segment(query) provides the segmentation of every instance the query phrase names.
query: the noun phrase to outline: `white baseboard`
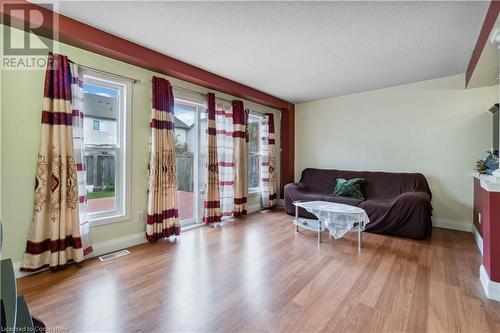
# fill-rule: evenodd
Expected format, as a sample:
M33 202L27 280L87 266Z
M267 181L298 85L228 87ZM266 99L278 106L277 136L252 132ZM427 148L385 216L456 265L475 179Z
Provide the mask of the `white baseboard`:
M92 244L93 250L90 254L85 257L86 259L98 256L130 247L141 244L147 242L147 240L145 236L145 232L140 232L119 238ZM20 271L21 262L14 262L13 265L16 278L19 278L25 276L42 272L49 269L45 269L35 272L24 272Z
M34 273L28 272L24 272L20 271L21 262L13 262L13 268L15 275L16 278L18 278L29 275L33 274ZM40 270L43 271L48 269L43 269L45 270Z
M248 214L260 211L262 209L262 205L259 203L260 204L256 204L249 206L247 206L247 212Z
M472 232L473 225L471 222L454 220L441 218L432 218L432 223L433 227L437 227L442 228L456 230L468 232Z
M145 235L145 231L129 235L119 238L105 241L93 244L93 251L87 256L84 258L90 258L98 256L119 250L120 250L147 242Z
M493 300L500 301L500 283L493 281L491 281L485 268L482 264L479 271L480 279L487 298Z
M478 247L478 248L480 252L482 256L483 254L483 240L477 229L473 225L473 230L474 238Z

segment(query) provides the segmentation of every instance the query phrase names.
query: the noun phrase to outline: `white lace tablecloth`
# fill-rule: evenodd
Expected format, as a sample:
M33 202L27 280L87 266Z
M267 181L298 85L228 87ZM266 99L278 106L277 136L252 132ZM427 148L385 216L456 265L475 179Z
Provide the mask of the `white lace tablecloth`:
M316 216L323 226L327 228L332 236L336 239L340 238L354 227L354 224L361 223L363 226L370 222L369 218L364 210L358 207L342 204L320 201L314 201L310 202L294 202L293 205L303 208Z

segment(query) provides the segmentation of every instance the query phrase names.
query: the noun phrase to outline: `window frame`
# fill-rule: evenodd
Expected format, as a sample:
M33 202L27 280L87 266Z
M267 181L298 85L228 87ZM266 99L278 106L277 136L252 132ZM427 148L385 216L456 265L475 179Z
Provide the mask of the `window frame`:
M199 177L201 176L199 170L201 143L200 126L201 114L206 107L200 103L188 99L183 97L174 97L174 106L173 115L175 118L175 108L184 108L187 110L192 108L194 113L194 121L193 125L196 130L195 132L193 158L193 192L194 196L193 209L193 217L182 220L178 219L181 223L181 230L201 224L202 224L200 216L202 214L200 211L200 195L202 190L199 185L200 181ZM178 195L178 189L175 194ZM174 127L174 134L175 132L175 125Z
M92 213L88 214L90 228L105 224L127 221L130 220L131 184L131 151L132 135L131 126L132 90L133 84L131 80L100 72L85 68L80 71L83 78L83 82L119 90L120 96L117 129L117 145L101 146L89 146L85 145L84 151L113 151L115 155L115 189L116 205L115 210ZM83 111L85 116L85 109Z
M250 183L251 182L247 181L247 190L249 195L255 195L261 193L261 189L260 168L262 154L261 149L262 149L261 144L262 132L261 128L263 119L264 118L262 114L254 112L248 112L248 123L250 122L250 118L258 119L258 133L259 131L258 140L258 152L256 153L252 152L252 154L247 147L247 178L248 176L249 165L250 158L250 154L255 155L253 156L258 156L258 187L250 187Z

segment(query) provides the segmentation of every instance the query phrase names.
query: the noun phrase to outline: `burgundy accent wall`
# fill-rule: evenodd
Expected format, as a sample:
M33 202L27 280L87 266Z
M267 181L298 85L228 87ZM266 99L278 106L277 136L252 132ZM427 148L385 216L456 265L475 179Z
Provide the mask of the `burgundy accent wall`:
M500 12L500 0L494 0L490 2L490 5L485 17L481 30L466 71L465 81L465 86L467 87L483 50L485 45L488 41L489 36L493 28L498 16Z
M500 283L500 192L489 192L482 188L481 187L482 209L482 225L483 247L483 264L491 280Z
M481 187L479 179L475 178L474 179L474 194L473 215L473 223L476 229L482 237L482 226L481 222L479 218L479 214L482 214L483 206L483 198L484 194L481 190Z

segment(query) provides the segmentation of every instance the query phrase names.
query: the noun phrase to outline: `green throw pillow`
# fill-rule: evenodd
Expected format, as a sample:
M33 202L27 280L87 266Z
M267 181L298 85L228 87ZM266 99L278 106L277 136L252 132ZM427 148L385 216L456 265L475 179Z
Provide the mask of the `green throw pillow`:
M365 199L363 193L361 189L361 184L365 182L365 179L361 178L356 178L348 180L340 178L335 179L335 189L332 195L336 196L340 196L353 198L363 200Z

